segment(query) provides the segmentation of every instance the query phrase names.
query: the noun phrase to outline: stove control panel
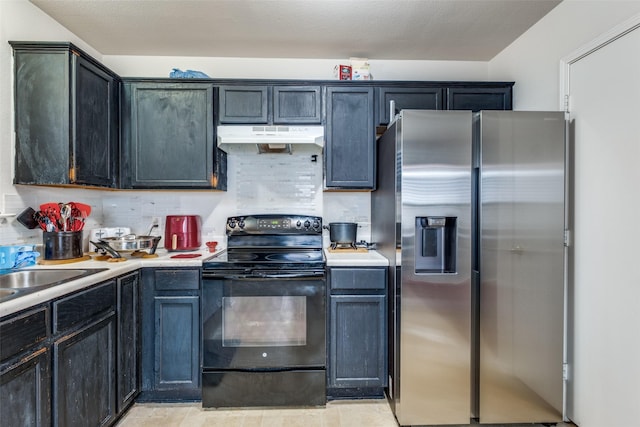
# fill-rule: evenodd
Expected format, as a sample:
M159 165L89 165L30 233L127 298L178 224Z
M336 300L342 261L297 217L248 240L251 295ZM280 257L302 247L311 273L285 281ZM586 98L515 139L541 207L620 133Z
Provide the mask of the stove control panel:
M272 215L239 216L227 218L226 230L227 234L322 234L322 218L313 216L285 215L272 214Z

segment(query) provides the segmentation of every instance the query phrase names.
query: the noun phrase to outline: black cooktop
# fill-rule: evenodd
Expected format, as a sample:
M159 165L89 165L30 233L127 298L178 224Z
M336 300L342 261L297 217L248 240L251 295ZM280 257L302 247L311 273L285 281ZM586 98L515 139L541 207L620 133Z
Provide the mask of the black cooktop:
M203 269L320 269L324 267L326 261L322 247L322 218L313 216L268 214L230 217L226 220L227 250L203 262Z
M252 249L229 249L222 252L218 255L203 262L203 269L242 268L323 268L326 262L323 249L298 249L278 250L254 248Z

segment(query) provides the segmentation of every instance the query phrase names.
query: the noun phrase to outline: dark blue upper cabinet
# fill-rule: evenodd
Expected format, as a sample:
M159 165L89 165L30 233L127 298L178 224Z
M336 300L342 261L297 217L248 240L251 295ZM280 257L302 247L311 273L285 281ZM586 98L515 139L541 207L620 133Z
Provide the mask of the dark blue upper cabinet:
M271 92L271 88L265 85L227 85L219 87L219 122L223 124L268 124L271 119L269 112L269 108Z
M114 188L118 186L118 110L119 77L70 43L46 43L10 42L14 51L15 92L14 96L16 141L15 170L14 183L19 184L62 185L73 184Z
M481 87L472 85L465 87L451 87L447 88L447 110L470 110L476 112L482 110L512 110L512 83L499 86L493 87Z
M108 187L116 187L119 161L118 111L119 107L119 81L111 74L81 56L73 55L73 69L75 73L75 102L72 109L75 126L75 132L73 140L75 183L86 185L98 185Z
M325 188L348 189L375 189L375 137L374 114L374 87L356 85L352 86L341 85L326 87L326 111L325 184Z
M273 124L320 124L322 119L321 102L321 93L320 86L273 86Z
M209 83L195 82L133 82L125 81L124 86L122 155L123 161L122 172L123 188L152 188L217 189L226 190L226 154L217 149L214 136L213 85Z
M219 124L267 124L271 125L304 124L320 124L322 119L321 100L321 90L319 85L224 85L219 87Z
M439 110L443 109L444 89L440 87L430 87L426 88L416 87L380 87L378 90L378 118L377 123L384 126L390 122L391 115L390 106L393 100L395 107L394 116L403 109L418 109Z

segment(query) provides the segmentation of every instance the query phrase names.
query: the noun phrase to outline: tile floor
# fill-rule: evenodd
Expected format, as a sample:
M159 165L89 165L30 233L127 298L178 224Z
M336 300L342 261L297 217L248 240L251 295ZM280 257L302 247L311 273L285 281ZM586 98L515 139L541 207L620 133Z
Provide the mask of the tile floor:
M229 427L389 427L398 427L395 419L385 399L380 400L334 401L328 403L325 408L283 409L263 409L203 410L200 403L178 404L135 404L119 422L116 427L163 427L167 426L186 427L214 426Z
M200 403L168 404L135 404L119 422L116 427L195 427L208 426L231 427L398 427L396 421L386 400L344 400L328 402L325 408L284 409L263 409L203 410ZM558 423L555 427L577 427L570 423ZM539 425L528 424L527 427L543 427ZM499 427L508 427L506 424Z

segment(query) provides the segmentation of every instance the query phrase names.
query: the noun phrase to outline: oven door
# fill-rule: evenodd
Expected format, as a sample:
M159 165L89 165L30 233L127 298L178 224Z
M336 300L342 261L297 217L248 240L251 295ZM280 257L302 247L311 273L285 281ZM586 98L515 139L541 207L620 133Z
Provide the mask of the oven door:
M203 326L203 369L208 370L276 370L321 368L325 366L326 353L325 346L325 305L326 283L323 271L259 271L250 274L204 270L203 276L202 314Z

